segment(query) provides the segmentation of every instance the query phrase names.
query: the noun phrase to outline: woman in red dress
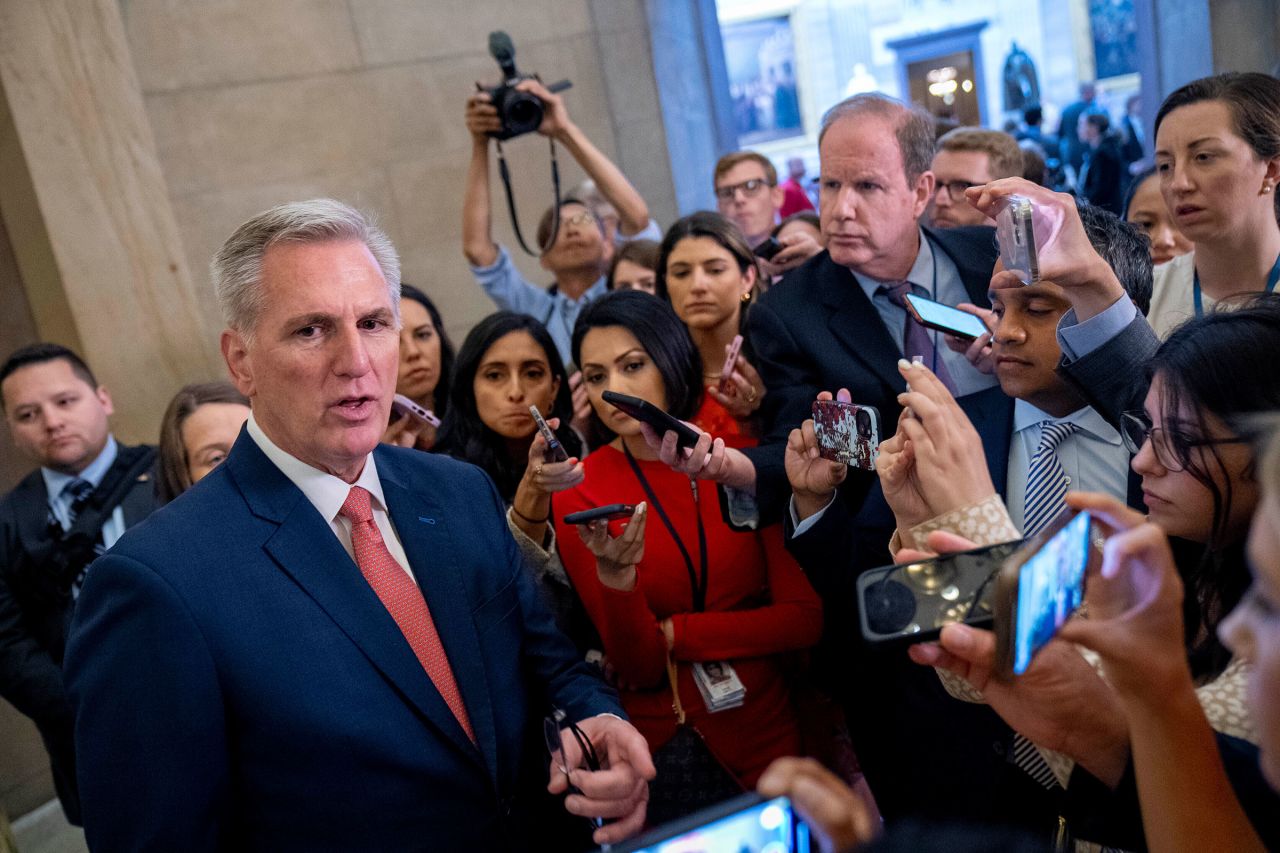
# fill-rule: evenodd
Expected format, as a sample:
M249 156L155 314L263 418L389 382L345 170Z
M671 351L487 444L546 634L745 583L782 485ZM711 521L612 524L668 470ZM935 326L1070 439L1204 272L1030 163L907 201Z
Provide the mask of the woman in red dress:
M678 317L685 324L700 355L706 392L701 406L690 420L698 428L724 439L727 446L738 448L757 445L758 434L753 418L767 389L748 359L749 346L738 354L726 377L724 369L734 339L743 329L743 320L755 292L759 272L752 250L736 225L719 213L700 211L676 221L667 232L662 243L658 260L657 295L669 301Z
M609 294L586 308L574 330L573 351L590 398L594 431L609 440L586 458L584 483L554 496L553 505L563 564L602 638L605 654L617 675L624 708L655 751L677 730L666 666L669 654L676 664L679 696L688 717L720 761L748 788L773 758L799 753L800 739L785 672L788 653L808 648L818 641L823 620L820 601L784 544L780 525L756 532L735 532L722 519L714 481L694 479L663 464L642 435L639 423L602 400L606 389L641 397L680 418L689 418L699 406L701 360L687 332L665 302L634 291ZM741 706L710 712L695 679L695 664L720 663L746 690ZM569 513L616 502L636 505L629 519L593 523L574 530L561 519Z

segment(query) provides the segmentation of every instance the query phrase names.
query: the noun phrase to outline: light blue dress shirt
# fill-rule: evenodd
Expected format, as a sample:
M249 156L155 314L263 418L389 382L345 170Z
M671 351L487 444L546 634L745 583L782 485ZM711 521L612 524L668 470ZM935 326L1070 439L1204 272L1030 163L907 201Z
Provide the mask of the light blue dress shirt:
M1118 431L1104 420L1092 407L1086 406L1062 418L1054 418L1023 400L1017 399L1015 403L1013 431L1009 452L1006 486L1006 504L1011 518L1020 531L1024 526L1025 495L1030 463L1039 445L1044 421L1075 423L1078 428L1059 444L1056 451L1068 480L1068 489L1107 493L1125 502L1128 491L1128 473L1130 458Z
M971 300L955 265L945 252L938 251L921 229L920 234L920 248L915 262L907 277L912 284L912 293L952 306ZM996 377L981 373L972 366L962 353L953 352L946 344L941 332L931 332L936 353L947 369L956 385L956 396L963 396L997 385ZM904 346L906 310L893 304L885 293L879 291L882 286L893 283L883 281L852 271L856 280L874 306L891 337L901 350Z
M1105 310L1083 322L1078 321L1074 308L1070 309L1060 318L1057 329L1058 342L1065 356L1071 361L1075 361L1089 354L1120 334L1137 317L1137 309L1132 300L1123 296Z
M65 532L71 525L70 512L72 497L64 492L65 487L75 480L84 479L97 488L118 455L118 445L113 436L109 435L105 446L98 456L79 475L69 475L42 466L41 472L46 488L50 510ZM104 547L111 548L125 531L125 524L122 507L117 506L101 528Z
M603 275L577 299L571 299L558 291L552 294L547 287L532 283L522 275L505 246L499 245L497 258L492 265L481 267L471 266L472 274L499 309L527 314L534 317L546 326L567 368L570 364L572 331L579 315L586 305L606 293L606 280ZM651 219L645 229L635 235L624 237L619 233L618 242L640 239L662 240L662 233L656 222Z

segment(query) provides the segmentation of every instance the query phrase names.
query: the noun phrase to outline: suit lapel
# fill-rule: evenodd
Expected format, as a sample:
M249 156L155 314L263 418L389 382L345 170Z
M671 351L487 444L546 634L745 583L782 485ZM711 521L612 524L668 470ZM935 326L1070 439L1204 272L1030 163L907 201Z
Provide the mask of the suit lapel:
M830 267L822 299L831 310L828 316L828 325L833 336L851 355L896 392L905 391L905 384L896 367L902 353L884 325L878 312L849 269L832 261L827 255L823 261Z
M225 463L254 514L280 525L264 544L264 550L332 620L408 703L415 707L450 742L473 761L482 759L423 669L394 620L341 545L328 524L290 480L266 457L244 430ZM432 613L443 637L447 629L432 605Z
M962 251L963 247L953 234L951 240L944 241L938 232L923 228L926 237L944 253L954 264L971 303L983 307L989 307L988 291L996 255L991 251ZM980 227L962 229L977 249L979 237L975 239L973 232L980 234L990 233L991 249L995 248L995 233L993 228ZM953 241L957 242L954 247L947 244Z
M411 491L395 473L395 461L378 452L380 477L391 518L432 616L463 699L479 746L492 776L496 779L498 771L496 729L492 700L488 688L482 651L476 626L472 617L472 606L460 569L466 562L451 535L447 513L439 503L419 492ZM455 721L458 736L470 747L470 742Z

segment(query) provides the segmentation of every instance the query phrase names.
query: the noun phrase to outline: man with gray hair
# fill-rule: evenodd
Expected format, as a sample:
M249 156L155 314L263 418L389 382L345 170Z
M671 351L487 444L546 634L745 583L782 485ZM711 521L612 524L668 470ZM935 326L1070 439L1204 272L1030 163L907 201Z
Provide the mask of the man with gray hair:
M915 355L962 395L995 383L909 317L904 300L908 294L944 302L988 305L987 287L997 255L993 229L985 227L932 230L917 223L934 193L934 124L930 115L881 94L859 94L839 103L826 114L820 127L820 217L827 248L766 293L748 315L748 337L756 351L758 369L768 391L761 410L769 431L759 447L742 450L755 464L757 500L763 516L780 510L788 531L788 545L824 601L827 633L819 653L839 662L821 669L840 674L828 685L844 706L860 763L886 821L914 817L1024 822L1035 826L1055 815L1044 789L1004 757L1011 754L1012 731L987 708L964 704L948 696L934 673L914 667L903 652L870 648L860 636L856 581L862 570L893 563L888 547L895 525L873 472L840 468L834 483L829 464L787 448L788 439L810 415L813 402L824 391L878 411L881 437L891 434L902 410L897 398L906 388L897 364Z
M244 223L217 253L211 269L227 325L220 342L233 382L252 402L252 415L226 461L149 523L129 532L89 573L71 630L65 673L75 715L86 833L91 849L105 851L525 849L563 814L546 797L576 787L567 810L595 819L595 843L618 841L642 825L653 766L643 737L623 719L615 693L589 671L554 625L508 532L498 492L480 470L445 457L381 445L397 374L399 263L391 242L356 209L322 199L276 207ZM542 720L560 713L593 743L602 764L586 768L577 737L566 737L548 780ZM573 849L573 830L592 826L574 819L556 845Z

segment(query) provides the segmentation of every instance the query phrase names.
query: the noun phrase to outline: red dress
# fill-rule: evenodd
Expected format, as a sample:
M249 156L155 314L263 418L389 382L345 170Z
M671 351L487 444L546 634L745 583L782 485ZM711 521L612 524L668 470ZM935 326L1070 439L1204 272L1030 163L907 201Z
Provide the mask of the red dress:
M699 481L697 509L688 478L657 461L636 460L698 568L697 512L703 520L708 552L706 612L695 613L688 569L672 536L651 505L646 520L644 557L637 567L637 584L631 592L621 592L605 587L598 579L595 559L573 528L559 520L569 513L611 503L638 503L648 498L621 450L605 445L585 459L586 479L579 487L554 495L553 512L562 562L603 641L604 651L619 677L622 702L632 722L656 750L674 734L676 724L666 672L666 643L659 622L672 617L680 696L689 722L696 726L718 758L749 788L773 758L799 753L800 739L784 673L788 658L781 653L808 648L818 642L822 623L822 604L796 562L785 550L780 524L755 533L734 531L723 521L713 481ZM691 661L730 661L747 690L743 706L709 714L694 681ZM610 522L611 535L620 533L621 521Z
M736 419L714 398L709 394L704 393L703 402L691 422L700 429L724 440L726 446L738 449L757 446L758 438L752 434L748 424Z

